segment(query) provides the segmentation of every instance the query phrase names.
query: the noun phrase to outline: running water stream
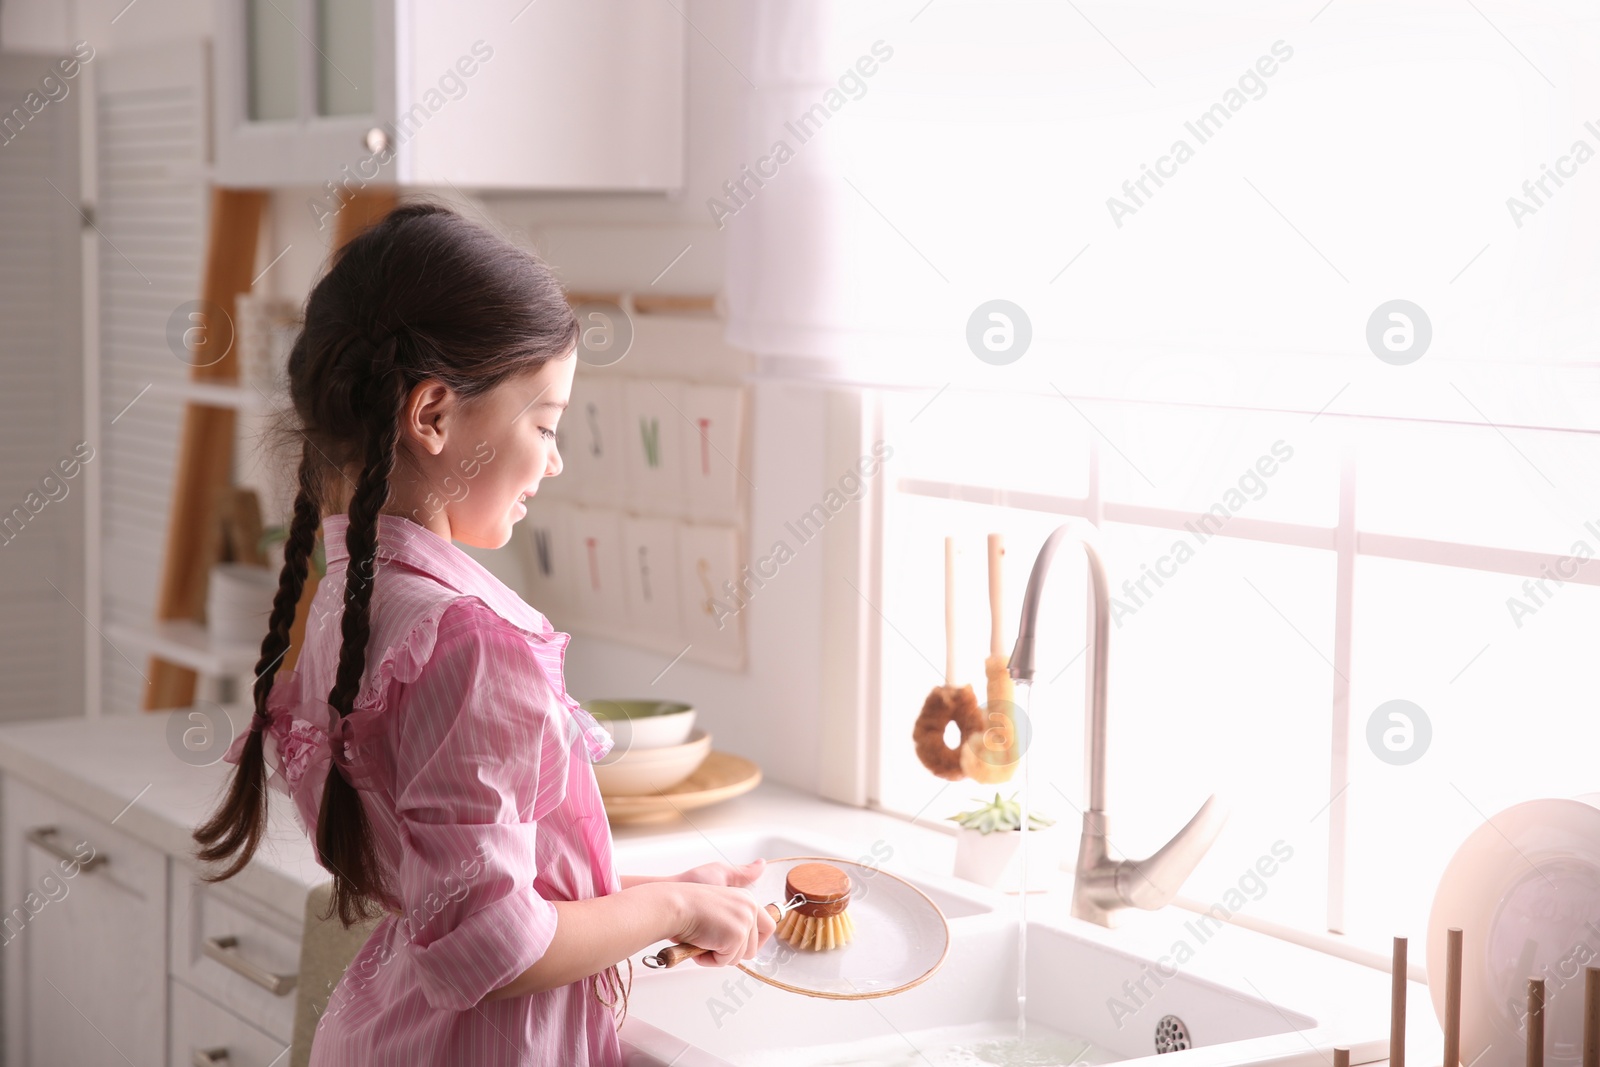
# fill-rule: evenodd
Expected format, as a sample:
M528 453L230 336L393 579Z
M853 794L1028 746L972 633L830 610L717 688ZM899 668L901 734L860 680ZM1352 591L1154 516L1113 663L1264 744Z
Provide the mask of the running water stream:
M1018 920L1016 924L1016 1038L1020 1046L1027 1042L1027 773L1029 741L1022 736L1022 723L1028 719L1025 708L1030 703L1021 697L1034 697L1034 682L1027 680L1019 680L1014 683L1013 703L1011 707L1011 729L1014 741L1021 751L1022 775L1022 819L1017 831L1022 835L1016 842L1022 887L1018 897Z
M1031 680L1021 680L1014 683L1013 722L1013 739L1021 753L1020 760L1021 785L1020 792L1019 856L1020 876L1018 940L1017 1001L1017 1034L1019 1046L1026 1046L1027 1024L1026 1010L1027 994L1027 960L1028 844L1030 835L1029 812L1029 761L1027 754L1031 737L1024 738L1023 725L1027 720L1026 705L1031 702L1031 692Z

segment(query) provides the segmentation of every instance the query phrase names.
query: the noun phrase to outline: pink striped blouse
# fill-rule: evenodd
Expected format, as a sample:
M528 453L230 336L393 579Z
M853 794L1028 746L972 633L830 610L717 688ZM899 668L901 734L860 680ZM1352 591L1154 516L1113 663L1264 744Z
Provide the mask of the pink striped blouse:
M527 996L479 1002L542 957L558 923L553 900L585 899L621 890L612 862L612 839L590 763L609 751L612 737L566 693L562 667L569 638L460 548L405 517L380 516L367 669L346 726L350 764L391 890L388 910L333 992L315 1033L310 1067L401 1065L614 1065L622 1060L613 1014L596 996L597 977ZM334 514L323 521L328 573L317 589L296 671L280 671L268 699L272 717L265 744L270 786L292 798L299 823L313 840L331 751L327 737L348 560L344 537L349 518ZM237 763L242 734L224 758Z

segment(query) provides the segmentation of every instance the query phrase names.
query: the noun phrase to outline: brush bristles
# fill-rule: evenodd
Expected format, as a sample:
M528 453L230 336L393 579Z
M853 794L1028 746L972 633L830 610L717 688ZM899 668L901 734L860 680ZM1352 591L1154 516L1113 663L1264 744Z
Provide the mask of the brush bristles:
M778 936L796 948L822 951L842 946L853 938L854 925L847 910L834 915L825 917L806 916L797 911L790 911L783 917L775 931Z

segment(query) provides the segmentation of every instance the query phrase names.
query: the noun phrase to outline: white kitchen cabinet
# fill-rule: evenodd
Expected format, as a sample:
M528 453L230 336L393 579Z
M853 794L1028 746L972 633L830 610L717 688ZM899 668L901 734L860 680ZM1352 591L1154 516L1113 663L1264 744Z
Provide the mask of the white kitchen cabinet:
M208 1064L218 1067L282 1067L289 1062L285 1052L289 1042L263 1032L241 1020L174 978L171 984L171 1047L167 1063L172 1067L197 1067Z
M188 863L6 773L0 777L0 882L9 910L1 917L4 1013L0 1026L5 1067L115 1067L204 1063L281 1066L293 1035L302 925L229 884L202 885ZM303 912L303 898L288 907Z
M157 850L6 775L0 782L0 809L3 813L4 934L5 1034L6 1063L18 1067L70 1064L76 1067L122 1067L165 1062L166 1056L167 857Z
M321 222L352 191L370 183L487 189L661 191L683 186L686 22L673 5L632 0L304 0L215 0L214 114L217 182L229 186L311 185L308 205Z

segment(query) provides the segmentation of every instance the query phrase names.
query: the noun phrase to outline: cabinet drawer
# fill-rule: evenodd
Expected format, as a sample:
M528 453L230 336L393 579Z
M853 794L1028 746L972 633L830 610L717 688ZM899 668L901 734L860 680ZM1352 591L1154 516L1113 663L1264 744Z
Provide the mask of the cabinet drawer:
M175 978L170 984L171 1042L168 1063L172 1067L281 1067L287 1060L285 1053L289 1042L262 1032L237 1016L217 1006Z
M292 1037L298 978L301 931L227 887L227 883L204 885L191 867L175 860L173 873L170 968L172 976L195 989L204 990L209 999L286 1044Z

